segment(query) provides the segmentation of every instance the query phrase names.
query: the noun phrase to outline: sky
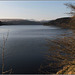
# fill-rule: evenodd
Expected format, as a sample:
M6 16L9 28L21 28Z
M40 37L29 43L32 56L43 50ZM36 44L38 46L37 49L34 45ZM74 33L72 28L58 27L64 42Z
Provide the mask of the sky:
M40 20L50 20L63 17L67 17L70 16L65 13L70 12L70 8L69 10L64 4L65 3L75 3L75 1L0 1L0 19L25 19Z

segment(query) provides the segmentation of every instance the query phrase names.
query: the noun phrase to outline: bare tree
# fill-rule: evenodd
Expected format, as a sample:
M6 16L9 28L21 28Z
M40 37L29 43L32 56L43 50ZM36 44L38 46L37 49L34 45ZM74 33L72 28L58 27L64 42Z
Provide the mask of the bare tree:
M67 8L71 9L72 10L68 13L66 14L69 14L71 17L71 21L69 22L67 26L72 29L75 29L75 4L69 3L64 4L68 7Z
M8 38L9 32L8 30L7 37L5 38L4 34L3 37L3 46L1 47L2 51L2 74L6 74L7 73L11 74L12 72L12 68L9 70L4 71L6 70L4 70L5 66L4 59L5 61L5 55L4 57L5 53L4 55L6 43Z

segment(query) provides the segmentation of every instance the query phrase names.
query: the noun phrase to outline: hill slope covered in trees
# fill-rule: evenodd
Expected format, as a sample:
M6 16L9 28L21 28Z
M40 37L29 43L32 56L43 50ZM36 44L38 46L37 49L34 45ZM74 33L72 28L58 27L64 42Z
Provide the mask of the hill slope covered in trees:
M49 25L47 26L51 25L53 26L64 27L62 28L66 27L64 28L68 27L68 25L71 20L71 18L69 17L65 17L63 18L59 18L55 20L52 20L46 23L43 24L45 25Z

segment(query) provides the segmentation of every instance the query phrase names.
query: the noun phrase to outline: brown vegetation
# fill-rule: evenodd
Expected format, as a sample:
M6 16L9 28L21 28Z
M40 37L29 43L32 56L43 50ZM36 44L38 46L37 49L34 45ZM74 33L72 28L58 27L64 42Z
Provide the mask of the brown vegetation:
M75 74L75 72L74 72L75 70L74 69L75 68L75 31L74 30L75 29L75 5L72 4L64 4L67 6L71 9L71 12L69 14L71 14L72 17L71 17L71 21L69 22L68 27L71 28L73 32L72 36L69 37L66 37L64 36L64 38L63 39L57 40L52 42L56 44L55 49L56 49L56 54L51 57L53 57L59 61L59 66L68 66L69 65L69 68L67 68L67 70L65 68L61 70L59 72L57 72L57 74ZM53 48L54 46L51 48L51 50L54 50L54 48ZM69 69L72 69L70 71L68 71ZM73 67L72 66L73 66ZM71 67L72 67L72 68Z
M72 35L71 36L67 35L65 35L67 36L63 35L63 38L58 38L55 40L48 40L48 46L49 48L47 57L49 61L51 58L56 62L51 62L45 67L51 67L52 65L53 69L55 66L59 71L58 70L57 74L75 74L74 70L75 72L74 68L75 70L75 29L74 31L75 27L75 5L73 4L64 4L71 9L71 12L67 14L71 14L71 16L72 16L70 21L67 26L68 28L72 29ZM50 73L50 69L49 71L46 73ZM53 52L52 54L50 53Z

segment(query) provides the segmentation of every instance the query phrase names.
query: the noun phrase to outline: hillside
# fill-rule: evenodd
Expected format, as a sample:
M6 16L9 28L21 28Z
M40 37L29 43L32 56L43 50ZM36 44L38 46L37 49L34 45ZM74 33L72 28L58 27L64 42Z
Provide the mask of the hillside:
M64 28L68 27L68 23L70 22L71 18L69 17L65 17L63 18L59 18L54 20L48 21L38 21L32 20L18 19L0 19L1 24L0 25L48 25L49 27L49 25L61 27L66 27Z
M27 20L21 19L0 19L1 23L2 21L4 25L39 25L44 24L42 22L38 21Z
M68 25L71 20L71 18L69 17L65 17L63 18L59 18L55 20L52 20L46 23L43 24L46 25L51 25L61 27L66 27L64 28L68 27Z

